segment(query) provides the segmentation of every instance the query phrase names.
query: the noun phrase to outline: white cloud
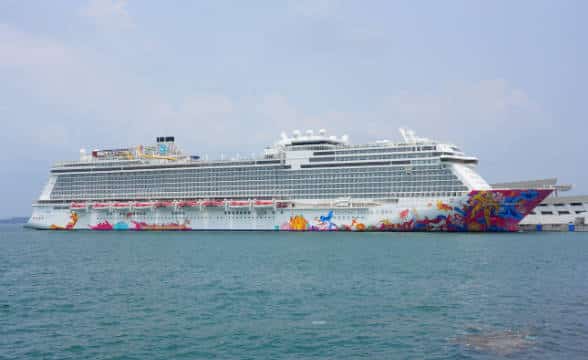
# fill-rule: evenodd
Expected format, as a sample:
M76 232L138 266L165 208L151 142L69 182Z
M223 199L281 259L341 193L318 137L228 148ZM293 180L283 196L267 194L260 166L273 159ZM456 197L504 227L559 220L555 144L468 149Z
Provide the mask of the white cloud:
M551 125L549 119L522 89L514 88L504 79L482 80L478 83L456 86L437 94L426 94L404 93L387 97L384 104L376 114L386 117L386 121L402 126L414 127L426 136L436 134L450 140L458 141L463 140L475 133L484 133L493 134L501 131L503 136L508 136L523 128L540 128Z
M269 95L262 97L255 107L256 112L262 117L270 119L273 123L279 124L283 123L290 124L295 124L301 120L297 110L288 100L285 96L279 95Z
M464 84L427 94L408 92L382 97L374 107L351 111L345 103L336 108L310 111L303 105L294 103L291 98L274 94L252 97L229 97L221 93L207 93L191 94L170 101L167 94L147 85L123 68L110 65L105 59L44 37L34 36L0 25L0 77L9 77L34 100L58 110L64 117L53 116L51 124L45 124L39 119L24 120L11 126L26 138L43 139L48 146L59 144L64 147L121 145L151 140L154 136L168 134L184 138L186 143L219 150L246 147L248 151L255 151L276 140L281 131L325 128L330 133L338 135L348 133L354 143L384 138L398 139L397 128L403 126L415 129L419 135L457 143L467 149L506 151L534 133L550 134L550 120L525 91L510 84L504 79L483 80L473 84Z
M48 142L69 145L62 140L76 141L76 129L98 128L85 132L87 137L104 129L116 128L129 121L150 116L150 109L158 106L162 102L156 92L151 92L121 69L78 48L72 47L41 36L36 36L5 26L0 26L0 78L10 82L11 86L22 90L28 103L58 111L66 116L60 117L53 116L50 125L39 118L23 119L11 126L21 128L24 137L45 138L52 134L60 134L57 140ZM101 120L98 126L86 118ZM25 131L24 125L28 125L30 129ZM71 137L62 136L64 132Z
M36 117L24 118L8 125L24 141L53 148L58 147L69 148L131 144L150 140L155 136L165 134L182 136L189 142L210 144L211 137L217 146L230 145L237 146L244 131L251 129L251 125L241 120L254 110L241 104L239 114L235 114L235 102L228 97L220 94L192 94L169 102L160 90L149 86L123 69L108 62L92 53L44 38L6 27L0 27L0 78L10 79L12 84L22 89L29 101L39 107L47 106L62 116L53 116L50 124Z
M48 39L34 38L26 34L13 29L5 25L0 24L0 66L24 66L45 65L49 66L59 64L65 64L69 62L69 55L67 49L58 43Z
M341 0L289 0L288 3L288 7L291 12L297 15L301 15L307 17L316 18L320 18L332 15L335 10L340 6Z
M127 10L127 0L90 0L86 6L81 9L80 14L92 20L97 25L106 29L123 28L129 28L135 26Z
M233 110L233 104L230 99L225 96L215 95L203 95L199 96L193 95L192 96L186 97L181 105L180 112L185 116L192 117L196 120L206 120L210 118L214 118L228 114L230 114Z

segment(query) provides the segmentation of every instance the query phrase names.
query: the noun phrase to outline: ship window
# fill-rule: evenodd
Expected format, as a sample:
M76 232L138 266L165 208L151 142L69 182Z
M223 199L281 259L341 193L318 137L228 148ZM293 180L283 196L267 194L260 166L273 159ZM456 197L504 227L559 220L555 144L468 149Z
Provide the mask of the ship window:
M549 206L547 205L549 204L542 203L537 206L544 207Z
M578 210L574 212L577 214L584 213L587 211L585 210Z
M558 211L558 214L561 215L570 214L570 212L566 210L562 210L564 211Z
M561 207L566 205L562 203L555 203L554 206Z
M580 202L573 202L569 204L572 206L582 206L582 203Z
M554 213L551 211L541 211L541 214L544 215L551 215Z

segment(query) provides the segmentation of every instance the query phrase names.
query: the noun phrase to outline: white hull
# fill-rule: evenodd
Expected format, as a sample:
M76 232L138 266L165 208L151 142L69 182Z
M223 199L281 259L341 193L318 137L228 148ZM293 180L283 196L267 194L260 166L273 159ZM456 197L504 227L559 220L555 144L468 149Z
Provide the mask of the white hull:
M335 203L322 206L299 202L284 208L245 207L241 208L219 207L186 207L182 208L168 207L136 210L122 209L99 210L90 208L81 211L71 210L68 206L35 204L28 226L39 229L76 230L80 229L93 230L283 230L320 231L325 230L364 231L514 231L519 221L549 194L550 190L488 190L474 191L461 197L430 199L401 199L393 203L374 204L348 203L343 205Z

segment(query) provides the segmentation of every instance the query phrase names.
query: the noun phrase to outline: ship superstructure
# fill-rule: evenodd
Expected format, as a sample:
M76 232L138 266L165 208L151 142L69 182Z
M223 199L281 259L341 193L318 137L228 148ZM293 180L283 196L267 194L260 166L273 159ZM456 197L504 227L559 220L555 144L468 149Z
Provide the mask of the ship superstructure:
M184 154L177 146L173 137L158 137L155 145L106 150L94 150L89 154L82 150L78 161L59 162L52 167L48 181L33 209L29 227L52 229L213 230L411 230L472 231L514 231L517 223L550 193L549 189L494 189L474 170L478 160L465 154L456 146L419 137L409 130L401 129L403 141L398 143L384 140L362 145L351 145L347 136L328 136L325 130L300 132L295 130L291 136L282 133L280 140L264 150L263 157L247 159L209 160Z

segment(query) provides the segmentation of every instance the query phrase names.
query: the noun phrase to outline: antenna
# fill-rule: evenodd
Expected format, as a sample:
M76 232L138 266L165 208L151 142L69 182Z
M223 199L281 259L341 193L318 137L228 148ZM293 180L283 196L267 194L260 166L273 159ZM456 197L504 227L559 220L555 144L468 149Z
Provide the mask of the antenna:
M413 130L402 128L400 128L399 131L404 139L405 143L411 144L422 143L430 142L431 140L430 139L418 137Z
M405 129L403 128L399 128L399 131L404 141L405 142L407 143L408 141Z

